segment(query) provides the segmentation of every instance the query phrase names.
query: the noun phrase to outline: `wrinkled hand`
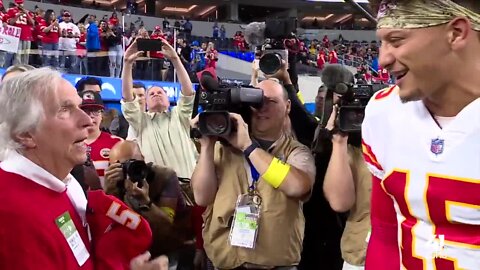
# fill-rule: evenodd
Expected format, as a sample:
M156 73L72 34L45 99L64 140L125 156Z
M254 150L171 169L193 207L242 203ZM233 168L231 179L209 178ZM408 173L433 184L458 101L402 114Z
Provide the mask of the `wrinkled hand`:
M133 64L137 59L137 58L141 56L144 52L140 51L138 51L137 42L137 40L135 39L125 52L124 58L124 62L127 64Z
M138 200L140 204L146 204L150 202L149 193L149 186L146 180L142 180L143 184L142 188L138 187L138 183L134 183L128 179L126 179L124 183L126 192L126 194L133 197Z
M333 108L332 112L325 128L331 131L337 126L337 117L339 109L338 105L334 105ZM332 134L332 143L337 144L347 144L348 138L348 134L338 131L337 131Z
M175 59L175 58L179 58L179 57L175 50L168 42L168 41L163 38L159 38L162 42L162 48L161 52L167 59L171 61Z
M105 181L104 185L104 189L107 194L117 189L117 183L124 180L122 165L121 163L114 163L107 166L109 167L105 169L105 173L104 177Z
M234 126L236 127L236 131L231 133L226 139L232 146L239 150L243 151L252 144L252 142L250 138L248 126L244 121L241 115L234 113L230 113L230 116Z
M209 148L213 148L218 138L214 136L202 136L200 137L202 138L196 139L200 144L201 147L206 149ZM198 124L199 122L199 116L198 114L195 118L190 120L190 126L193 128L199 128Z
M145 253L140 255L134 258L130 263L130 269L133 270L168 270L169 268L169 264L168 257L164 256L162 256L158 257L153 260L149 261L151 254L148 252Z

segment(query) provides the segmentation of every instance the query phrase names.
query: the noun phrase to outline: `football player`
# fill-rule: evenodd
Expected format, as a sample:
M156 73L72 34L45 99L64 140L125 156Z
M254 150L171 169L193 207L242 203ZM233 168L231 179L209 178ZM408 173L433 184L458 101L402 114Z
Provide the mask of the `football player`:
M367 253L366 270L386 269L431 270L480 269L480 75L480 0L369 0L378 15L377 34L382 43L378 63L397 78L397 86L378 92L371 100L367 107L362 128L364 156L373 174L371 211L372 231Z

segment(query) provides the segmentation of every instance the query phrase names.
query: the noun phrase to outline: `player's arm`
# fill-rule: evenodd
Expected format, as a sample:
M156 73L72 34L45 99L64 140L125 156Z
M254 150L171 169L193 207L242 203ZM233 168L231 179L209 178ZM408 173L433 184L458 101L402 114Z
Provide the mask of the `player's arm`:
M396 269L400 269L400 262L396 215L393 200L383 189L381 185L381 180L374 176L372 180L371 217L371 234L368 245L366 259L365 269L373 270Z

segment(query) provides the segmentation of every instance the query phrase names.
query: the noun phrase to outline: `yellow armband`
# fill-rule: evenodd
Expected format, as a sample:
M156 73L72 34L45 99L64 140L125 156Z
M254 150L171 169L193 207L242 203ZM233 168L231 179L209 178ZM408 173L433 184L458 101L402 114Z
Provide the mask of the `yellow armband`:
M160 211L161 209L167 216L171 224L172 223L173 223L175 215L175 210L169 207L160 207Z
M290 169L290 165L287 164L283 162L276 158L273 158L267 170L262 176L262 178L272 186L275 188L277 188L282 184L286 177Z

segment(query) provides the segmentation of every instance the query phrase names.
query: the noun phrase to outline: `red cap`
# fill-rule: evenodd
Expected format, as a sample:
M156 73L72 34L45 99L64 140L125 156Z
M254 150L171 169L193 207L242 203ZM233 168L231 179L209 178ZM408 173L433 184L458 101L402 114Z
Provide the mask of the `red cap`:
M24 0L15 0L15 3L18 4L23 4L24 2Z
M155 26L154 30L157 31L161 30L161 28L158 24L157 26Z
M71 13L67 11L66 10L63 14L63 17L71 17Z
M152 232L148 223L143 217L128 208L127 205L112 195L107 195L101 190L94 191L88 191L87 221L92 234L92 256L94 259L95 269L129 269L129 264L132 259L148 250L152 241Z

